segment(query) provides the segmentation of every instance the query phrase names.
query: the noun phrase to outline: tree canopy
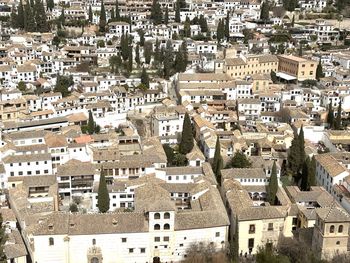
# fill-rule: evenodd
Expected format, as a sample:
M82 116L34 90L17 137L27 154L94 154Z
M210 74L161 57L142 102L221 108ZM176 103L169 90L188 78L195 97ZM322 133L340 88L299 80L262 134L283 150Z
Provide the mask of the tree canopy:
M105 213L108 212L110 203L109 193L108 192L106 180L103 168L102 166L101 171L99 184L98 191L98 201L97 206L99 210L101 213Z
M183 154L186 154L192 151L194 145L194 141L193 137L191 121L188 113L186 112L183 123L183 128L182 132L181 141L179 148L179 152Z

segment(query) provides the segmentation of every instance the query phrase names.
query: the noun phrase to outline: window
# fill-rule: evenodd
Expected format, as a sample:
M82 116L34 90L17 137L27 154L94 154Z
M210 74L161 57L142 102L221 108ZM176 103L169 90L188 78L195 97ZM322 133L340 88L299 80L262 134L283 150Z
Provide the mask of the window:
M167 241L165 242L169 241L169 236L164 236L163 239L163 241Z
M168 212L164 213L164 219L170 219L170 214L171 213Z
M140 253L145 253L145 250L147 249L143 248L140 248Z
M126 243L127 242L127 238L122 238L122 243Z
M268 226L268 231L273 231L273 223L269 223Z
M133 253L134 251L134 249L133 248L129 248L129 253Z
M168 224L164 224L164 230L169 230L170 229L170 225Z
M154 240L156 242L160 242L160 237L155 237Z
M155 213L154 215L154 219L160 219L160 213Z
M338 241L337 240L336 245L340 245L340 241Z
M330 233L334 233L335 228L334 225L331 225L330 228Z
M218 237L220 237L220 232L216 232L215 236Z
M343 225L339 225L338 230L339 233L342 233L343 231Z
M254 234L255 232L255 225L253 224L251 225L249 225L249 234Z
M160 230L160 225L159 224L155 224L154 226L154 230Z
M95 245L96 245L96 239L92 239L92 244Z
M54 238L50 237L49 240L49 246L53 246L54 244Z

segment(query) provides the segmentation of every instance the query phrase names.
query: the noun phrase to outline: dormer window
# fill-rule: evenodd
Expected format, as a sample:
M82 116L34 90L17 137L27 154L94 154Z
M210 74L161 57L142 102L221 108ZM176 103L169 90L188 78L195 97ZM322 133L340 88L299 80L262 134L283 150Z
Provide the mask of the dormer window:
M53 230L53 225L51 223L49 226L48 224L48 229L51 230Z

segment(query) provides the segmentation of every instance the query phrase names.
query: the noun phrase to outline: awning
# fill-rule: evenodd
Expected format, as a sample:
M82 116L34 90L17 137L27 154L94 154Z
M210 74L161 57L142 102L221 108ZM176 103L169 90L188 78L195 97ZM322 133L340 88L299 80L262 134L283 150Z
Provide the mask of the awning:
M277 77L287 80L287 81L294 80L297 78L293 76L282 72L277 72L276 75Z

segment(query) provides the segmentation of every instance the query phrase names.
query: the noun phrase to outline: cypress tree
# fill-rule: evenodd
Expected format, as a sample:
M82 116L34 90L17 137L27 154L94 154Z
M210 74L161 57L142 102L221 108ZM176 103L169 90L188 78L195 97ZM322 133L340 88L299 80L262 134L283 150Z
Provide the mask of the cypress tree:
M94 129L95 125L91 109L89 112L88 124L87 125L87 130L89 134L93 134L94 133Z
M334 127L334 114L332 106L332 105L331 101L329 104L327 118L328 128L331 129Z
M65 17L64 8L62 8L61 13L59 19L59 23L63 28L65 25Z
M194 144L193 138L191 121L189 116L187 112L186 113L184 118L182 134L181 138L181 142L179 146L179 151L180 153L185 155L190 152L192 151Z
M137 64L138 67L141 63L140 58L140 48L138 43L135 50L135 61Z
M175 14L175 22L180 23L181 19L180 21L180 1L178 0L176 1Z
M88 11L89 17L89 22L92 23L93 19L93 14L91 4L89 7L89 13Z
M316 79L318 80L324 76L321 62L321 58L320 60L317 67L316 72Z
M186 20L184 24L184 37L191 37L191 33L190 20L188 16L186 16Z
M217 39L219 43L224 37L225 35L225 28L224 21L220 19L217 27Z
M119 21L121 17L120 16L120 12L119 7L118 0L116 0L115 11L115 17L117 21Z
M215 149L215 151L212 168L214 173L215 174L218 185L221 185L221 170L223 167L223 160L221 154L221 150L220 143L218 135L217 137Z
M145 37L144 36L145 34L143 30L141 29L139 30L138 31L138 32L140 39L139 43L141 47L143 47L145 42Z
M146 64L150 64L151 59L152 55L152 43L147 41L146 43L145 41L144 48L144 54L145 62Z
M295 135L290 148L289 149L287 160L288 160L288 165L294 176L295 176L298 174L300 166L300 158L299 153L300 155L300 149L298 137L299 136Z
M160 65L161 61L160 46L160 44L158 39L157 37L155 45L154 58L155 63L157 64L159 63Z
M123 34L121 38L121 54L124 61L126 61L128 58L130 53L129 46L129 38L128 34Z
M291 27L294 27L295 21L295 16L294 13L292 19L291 23Z
M167 25L169 21L169 19L168 6L166 6L164 18L164 24L166 24Z
M299 153L299 159L300 157L299 164L299 169L301 169L301 167L305 160L305 142L304 137L303 126L301 126L298 137Z
M18 13L17 17L18 21L17 19L17 24L20 29L24 29L25 27L25 17L23 5L22 0L20 0L17 11Z
M158 25L162 23L162 19L163 17L161 7L158 1L159 0L153 0L153 2L151 12L151 17L150 17L153 21L155 25Z
M207 21L204 16L203 13L201 16L200 14L199 23L201 28L201 32L203 33L208 31L208 28Z
M304 162L303 161L302 171L301 180L300 189L303 191L309 191L310 187L309 186L309 172L310 160L308 156Z
M173 67L173 50L172 46L171 41L169 38L166 44L166 48L164 54L164 59L163 64L164 68L163 69L164 76L167 80L171 75L171 71Z
M275 203L277 191L278 189L278 180L277 175L276 162L274 162L272 168L272 170L270 178L268 187L267 198L268 202L272 205Z
M98 191L98 202L97 206L99 210L101 213L105 213L108 212L109 208L109 204L110 200L106 182L105 173L104 175L103 167L101 167L101 171L99 184Z
M18 16L15 9L15 8L14 4L12 7L10 19L12 29L13 28L17 28L19 27L18 22Z
M100 18L99 25L99 31L101 32L105 32L106 24L106 13L104 4L103 0L101 2Z
M35 21L32 11L31 5L30 4L26 4L25 9L25 17L26 19L25 30L29 32L34 32L36 28Z
M115 11L113 7L111 10L111 14L110 12L111 16L111 21L115 21Z
M266 1L264 1L261 6L260 19L264 21L266 23L269 19L269 3Z
M5 227L4 227L2 214L0 212L0 262L7 262L7 260L6 256L4 252L4 246L7 240L7 236L5 231Z
M224 34L227 40L229 39L230 35L230 27L229 29L230 23L230 19L229 12L227 12L226 21L225 20L224 30Z
M129 73L132 72L133 66L133 48L131 44L129 47L129 49L128 54L129 52L128 59L128 71Z
M338 106L336 119L334 123L334 129L339 130L341 129L341 119L342 105L341 100Z
M313 156L311 160L308 169L309 167L308 174L308 182L309 188L312 186L316 186L316 163L315 156Z
M149 77L147 72L145 68L143 67L141 75L141 83L144 84L148 89L149 87Z
M299 45L299 49L298 53L299 57L302 57L303 55L303 47L301 43Z
M54 7L54 0L47 0L47 9L51 11L52 11L52 10Z
M46 14L44 6L42 1L40 0L35 0L35 8L36 12L35 13L35 17L37 29L37 31L42 32L48 32L49 30Z

